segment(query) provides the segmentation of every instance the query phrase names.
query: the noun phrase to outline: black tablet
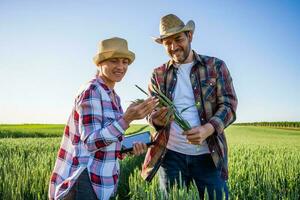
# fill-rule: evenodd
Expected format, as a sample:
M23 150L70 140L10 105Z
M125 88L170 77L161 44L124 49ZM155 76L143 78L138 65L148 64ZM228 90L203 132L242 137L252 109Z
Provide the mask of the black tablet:
M143 132L127 136L124 138L122 146L121 153L124 153L129 152L133 150L133 145L135 142L139 142L144 143L148 146L152 145L154 143L151 140L151 138L150 131L145 131L147 132Z

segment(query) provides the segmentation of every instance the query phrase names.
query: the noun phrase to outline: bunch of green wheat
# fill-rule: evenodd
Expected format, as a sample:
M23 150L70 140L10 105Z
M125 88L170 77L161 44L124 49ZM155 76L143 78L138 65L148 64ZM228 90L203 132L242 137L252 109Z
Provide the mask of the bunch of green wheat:
M191 107L196 105L193 105L183 109L181 112L178 111L172 101L167 97L155 86L153 86L153 92L155 97L159 99L160 104L158 105L162 106L166 106L168 108L167 119L171 119L172 116L174 116L174 121L185 131L190 130L191 128L190 124L181 116L182 113ZM144 90L137 85L134 85L145 94L148 96L150 96ZM141 99L137 100L140 101L140 100ZM167 124L169 122L168 120Z

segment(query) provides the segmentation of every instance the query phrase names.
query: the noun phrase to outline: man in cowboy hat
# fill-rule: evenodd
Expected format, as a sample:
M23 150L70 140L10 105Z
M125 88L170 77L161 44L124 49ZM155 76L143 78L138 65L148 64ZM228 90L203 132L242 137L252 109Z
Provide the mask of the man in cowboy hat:
M158 43L162 44L170 58L168 62L154 69L149 87L150 92L154 95L152 91L153 86L159 88L173 103L179 112L188 107L191 107L182 113L182 117L190 123L192 129L184 132L174 121L168 122L167 116L168 108L163 108L154 110L149 117L149 122L153 125L156 130L155 139L156 142L154 146L149 148L144 161L142 172L142 177L147 180L150 181L159 169L160 184L162 189L167 192L169 183L171 187L176 181L178 184L181 176L183 183L188 186L193 179L196 183L199 193L201 199L204 198L204 192L206 187L211 200L216 193L218 199L222 198L222 190L227 192L226 181L228 177L227 147L224 129L234 122L236 118L237 99L230 74L224 62L217 58L197 54L191 47L195 25L193 21L190 21L185 24L176 15L170 14L161 18L160 25L160 36L154 40Z
M99 45L99 51L94 58L98 71L97 75L80 89L78 94L75 99L74 106L65 129L55 165L50 181L49 194L49 199L99 199L103 200L108 199L115 193L119 175L119 164L117 158L124 158L120 153L121 145L125 131L133 120L142 119L152 111L157 104L157 100L150 98L141 103L131 104L124 114L121 106L119 97L115 92L114 87L116 82L120 82L126 73L128 66L135 60L135 54L128 50L127 41L121 38L116 37L101 41ZM136 143L133 152L136 156L142 153L146 150L146 144Z

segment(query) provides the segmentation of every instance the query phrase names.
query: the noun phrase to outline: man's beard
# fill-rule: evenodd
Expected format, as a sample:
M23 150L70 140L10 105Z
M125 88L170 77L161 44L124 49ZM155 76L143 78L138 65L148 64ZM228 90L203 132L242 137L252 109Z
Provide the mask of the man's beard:
M176 59L173 57L175 56L174 53L175 53L174 51L172 57L175 62L176 63L180 64L184 63L187 59L189 55L191 47L190 43L187 48L185 50L183 49L178 50L183 52L183 55L179 57L176 57Z

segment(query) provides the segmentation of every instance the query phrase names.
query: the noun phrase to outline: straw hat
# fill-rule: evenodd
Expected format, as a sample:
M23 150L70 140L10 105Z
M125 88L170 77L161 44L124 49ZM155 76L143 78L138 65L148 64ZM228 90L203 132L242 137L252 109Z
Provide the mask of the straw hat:
M194 32L195 28L195 24L193 20L188 21L186 25L185 25L183 21L175 15L173 14L169 14L161 18L160 23L160 36L153 39L158 43L161 44L163 39L172 35L174 35L181 32L189 31Z
M121 38L116 37L112 37L114 38L107 39L100 42L98 48L98 53L94 56L93 60L96 65L97 65L101 62L111 58L125 58L129 59L129 64L130 64L134 61L135 57L135 54L132 52L128 50L128 45L126 40Z

